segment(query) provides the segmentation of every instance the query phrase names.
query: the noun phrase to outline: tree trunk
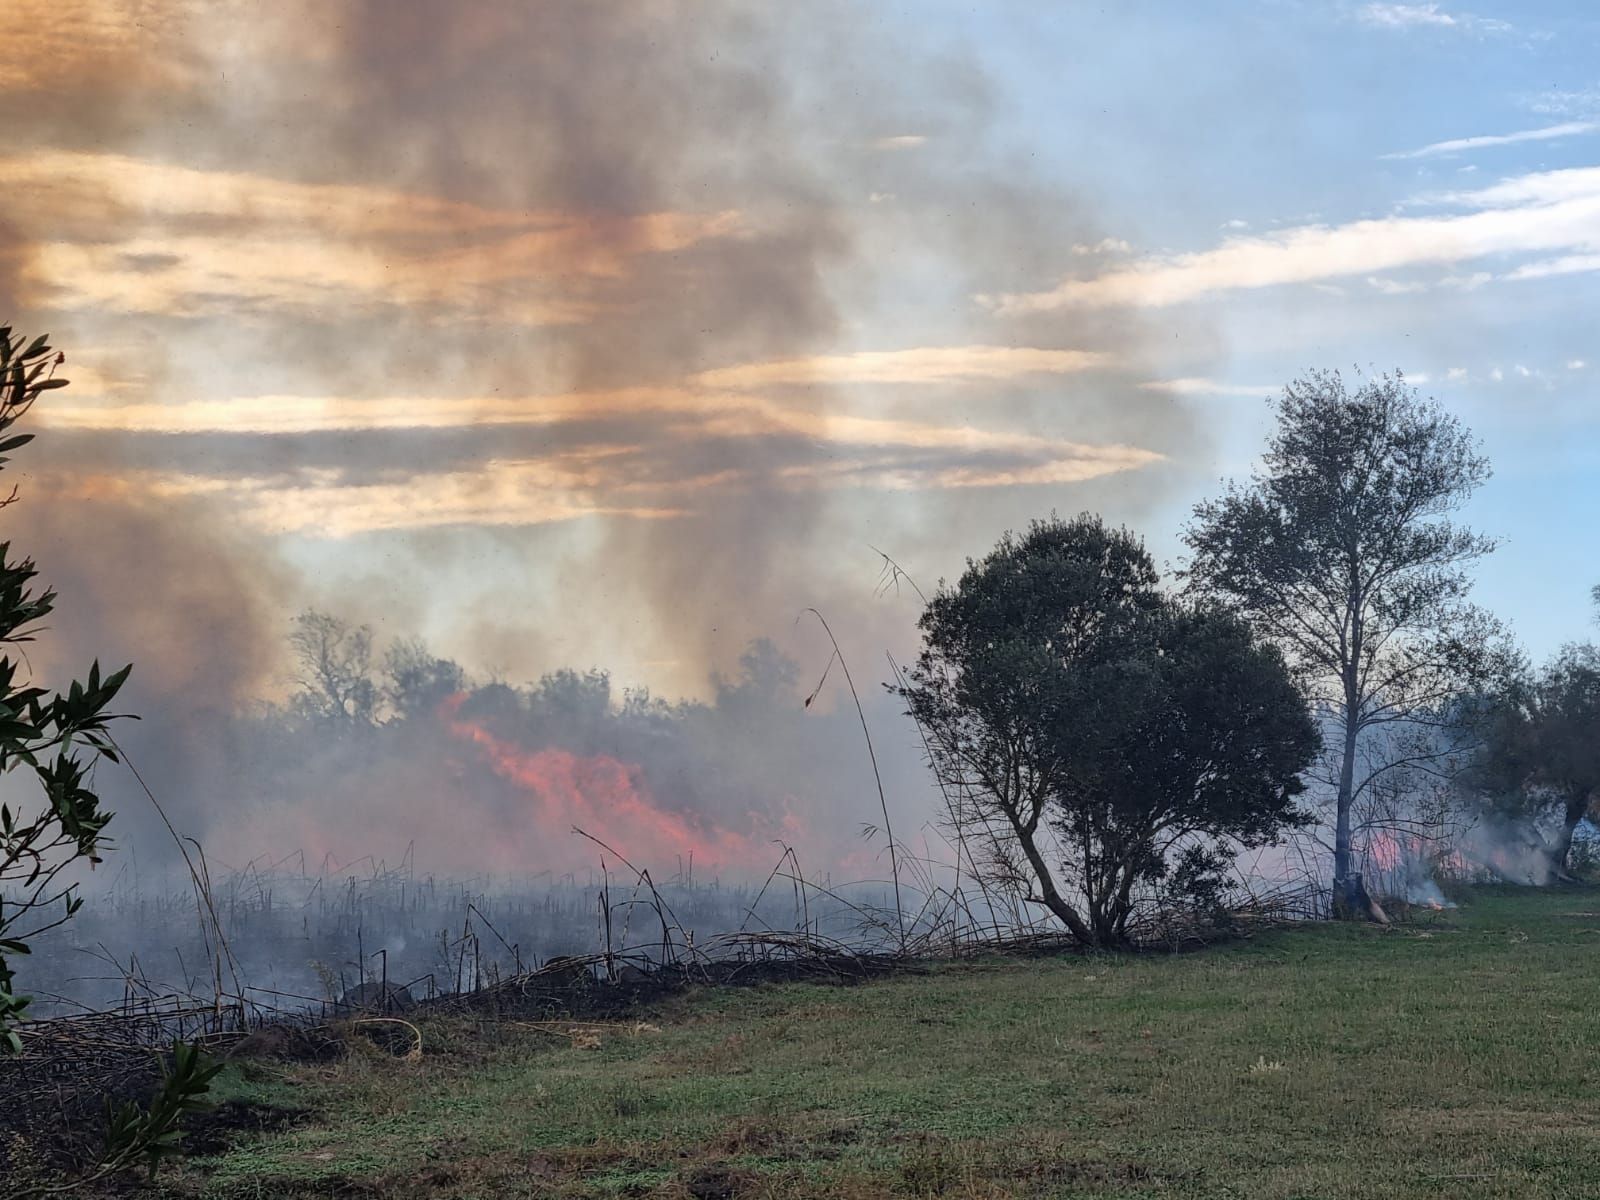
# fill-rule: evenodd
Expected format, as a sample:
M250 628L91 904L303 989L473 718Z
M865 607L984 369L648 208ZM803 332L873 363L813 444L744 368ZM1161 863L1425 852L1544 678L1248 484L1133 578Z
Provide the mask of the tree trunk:
M1350 882L1352 876L1353 856L1351 820L1354 790L1354 774L1358 732L1356 703L1346 695L1344 740L1336 801L1336 820L1333 879L1333 913L1336 919L1359 919L1364 910L1366 894L1358 876L1353 886ZM1358 894L1362 901L1358 909L1355 903Z
M1333 892L1331 909L1334 919L1351 920L1370 920L1387 928L1391 921L1376 899L1366 889L1362 874L1353 871L1352 811L1355 792L1355 764L1359 733L1360 702L1353 668L1346 677L1345 689L1344 738L1336 803L1336 818ZM1359 638L1355 644L1359 653Z
M1007 814L1028 862L1033 871L1040 890L1039 900L1066 925L1072 934L1084 945L1096 945L1094 935L1077 912L1058 892L1051 873L1036 845L1032 830L1008 810Z
M1563 882L1575 882L1569 871L1569 858L1576 828L1587 815L1590 798L1588 790L1576 790L1569 793L1566 800L1562 826L1550 848L1550 860L1553 874Z
M1332 908L1334 919L1349 920L1368 920L1386 927L1390 925L1390 920L1376 899L1367 891L1362 873L1350 873L1335 881Z

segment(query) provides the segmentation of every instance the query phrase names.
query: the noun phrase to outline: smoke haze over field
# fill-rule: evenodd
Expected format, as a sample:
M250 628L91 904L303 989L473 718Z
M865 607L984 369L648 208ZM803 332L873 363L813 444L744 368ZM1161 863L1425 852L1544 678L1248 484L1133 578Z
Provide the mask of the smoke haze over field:
M1531 168L1497 188L1389 181L1395 206L1427 191L1432 215L1342 229L1363 213L1319 213L1344 183L1296 195L1297 164L1234 158L1304 141L1296 102L1268 106L1211 76L1206 53L1165 58L1163 29L1042 15L1025 5L876 7L831 3L340 0L260 5L239 0L11 0L1 12L0 319L54 336L73 384L40 407L7 537L35 556L63 599L35 666L58 682L93 658L136 662L126 740L186 829L239 853L313 838L314 807L278 812L233 775L228 718L290 689L289 619L307 605L373 624L381 643L416 633L476 676L519 684L561 667L607 666L621 683L709 699L753 637L772 636L803 668L790 713L832 652L803 608L824 610L866 691L911 826L932 809L914 742L877 691L883 652L913 646L914 603L873 594L881 546L928 586L1032 516L1094 508L1162 538L1256 428L1238 404L1312 363L1460 352L1445 326L1495 290L1412 276L1583 250L1592 176ZM753 807L780 820L783 797L811 798L833 823L874 817L856 731L811 722L809 757L771 751L813 777L772 781ZM429 822L393 766L384 784L340 783L340 838ZM1257 35L1207 29L1231 78L1259 78ZM1498 363L1406 358L1406 368L1485 387ZM1554 401L1517 425L1574 444ZM1551 378L1578 353L1546 333ZM1172 95L1143 91L1152 63L1167 64ZM441 858L470 859L478 832L464 828ZM1317 43L1389 36L1355 22ZM1374 305L1372 332L1326 341ZM654 779L669 809L700 792ZM1215 129L1283 121L1255 140ZM142 800L115 798L142 835ZM1391 242L1435 246L1421 259L1395 254ZM1166 148L1158 170L1137 147Z
M824 606L862 655L905 644L912 610L871 603L873 539L940 569L1040 503L1099 504L1096 481L1138 472L1141 508L1171 482L1165 455L1199 433L1169 398L1134 386L1151 369L1141 322L1122 315L1065 322L1005 319L973 298L1036 285L1040 246L1099 245L1102 231L1071 190L1037 176L989 131L992 85L968 55L888 29L846 5L640 4L406 3L215 7L169 2L23 5L6 22L29 64L4 79L3 113L25 132L2 162L16 322L53 331L78 381L48 412L16 536L38 550L65 597L48 664L68 670L88 655L136 660L137 756L176 762L194 754L193 723L282 689L282 630L296 605L325 600L398 633L417 625L472 666L529 675L567 663L612 665L668 689L697 691L755 635L787 631L801 607ZM906 274L942 302L930 322L901 313ZM180 789L189 821L226 813L226 797Z

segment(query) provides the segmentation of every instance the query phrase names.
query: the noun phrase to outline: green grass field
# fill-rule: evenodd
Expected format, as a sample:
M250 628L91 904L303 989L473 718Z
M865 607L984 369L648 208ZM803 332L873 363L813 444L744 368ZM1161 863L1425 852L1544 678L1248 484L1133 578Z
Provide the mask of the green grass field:
M1273 930L1240 944L1174 957L995 960L945 965L848 989L809 985L697 992L641 1017L657 1028L607 1032L594 1049L524 1027L424 1024L429 1053L414 1064L360 1054L334 1066L231 1065L222 1097L308 1110L296 1127L248 1136L227 1152L165 1171L163 1189L184 1196L658 1196L662 1197L1077 1196L1289 1198L1600 1197L1600 891L1472 892L1461 909L1388 932L1360 925Z

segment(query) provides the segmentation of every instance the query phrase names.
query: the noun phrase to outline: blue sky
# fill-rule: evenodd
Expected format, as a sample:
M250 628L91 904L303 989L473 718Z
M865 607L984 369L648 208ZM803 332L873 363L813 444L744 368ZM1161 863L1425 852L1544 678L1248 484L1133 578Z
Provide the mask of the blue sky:
M1228 238L1435 210L1429 198L1539 173L1600 165L1600 10L1583 3L1455 4L1268 3L1251 1L1201 5L939 5L938 26L955 43L982 47L993 78L1005 80L1004 129L1049 169L1096 194L1107 233L1144 253L1177 254L1211 249ZM1593 271L1536 280L1503 279L1535 256L1507 252L1400 270L1359 270L1306 284L1204 296L1227 354L1215 382L1241 392L1206 398L1207 418L1219 427L1218 471L1242 474L1266 429L1266 409L1250 396L1311 366L1403 370L1479 432L1498 472L1467 517L1505 542L1483 569L1480 599L1507 617L1536 654L1590 631L1589 587L1600 580L1600 328Z

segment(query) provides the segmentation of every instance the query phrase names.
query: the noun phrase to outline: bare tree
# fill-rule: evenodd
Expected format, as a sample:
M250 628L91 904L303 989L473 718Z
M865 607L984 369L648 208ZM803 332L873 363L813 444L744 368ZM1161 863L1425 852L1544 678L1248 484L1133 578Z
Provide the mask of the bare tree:
M1350 392L1338 372L1315 372L1288 385L1276 403L1277 426L1258 470L1246 485L1233 484L1222 498L1198 505L1185 537L1193 556L1187 573L1193 592L1228 604L1285 651L1313 703L1330 715L1339 735L1329 741L1336 808L1333 852L1335 911L1373 911L1353 867L1351 814L1359 798L1389 771L1438 761L1439 738L1407 739L1403 731L1446 727L1452 704L1502 667L1500 628L1468 600L1471 565L1494 548L1492 541L1448 519L1491 474L1472 435L1432 400L1423 400L1399 375L1367 380ZM1368 734L1393 751L1363 762L1359 750Z
M295 707L304 715L317 719L370 723L376 715L379 690L372 676L372 631L366 626L354 627L330 614L309 610L296 617L289 641L298 661L300 693L294 698Z

